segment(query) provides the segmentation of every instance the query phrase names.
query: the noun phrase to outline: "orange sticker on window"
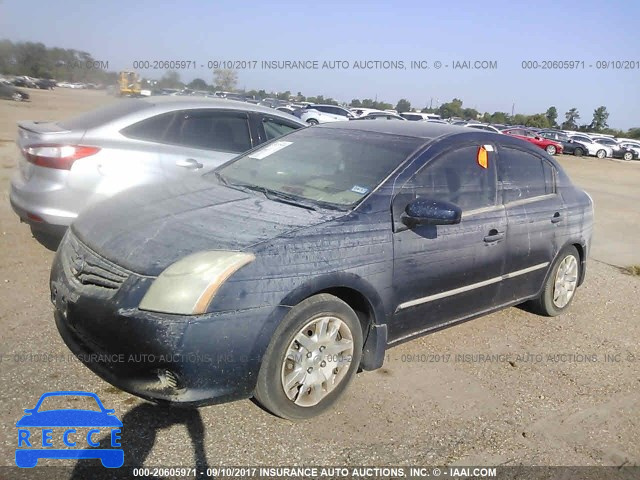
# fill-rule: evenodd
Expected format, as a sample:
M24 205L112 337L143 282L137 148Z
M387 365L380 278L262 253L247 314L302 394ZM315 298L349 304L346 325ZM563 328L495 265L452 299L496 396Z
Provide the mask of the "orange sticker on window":
M487 149L483 146L481 146L478 151L477 158L477 163L483 168L487 169L488 167L488 154Z

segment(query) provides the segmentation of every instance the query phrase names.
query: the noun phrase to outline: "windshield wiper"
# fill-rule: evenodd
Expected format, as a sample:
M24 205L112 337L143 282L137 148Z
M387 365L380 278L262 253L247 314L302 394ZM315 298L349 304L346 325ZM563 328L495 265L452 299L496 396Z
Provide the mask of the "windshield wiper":
M230 182L223 176L215 170L214 174L225 186L245 192L254 191L262 193L267 199L297 206L311 210L317 211L319 207L325 209L344 211L349 209L331 203L320 201L306 201L300 197L283 192L266 188L266 187L250 184Z
M227 186L229 186L229 182L226 179L220 172L216 171L213 172L213 173L220 182Z
M289 204L316 211L317 207L300 199L299 197L282 192L265 188L266 187L258 187L256 186L255 190L263 193L268 200L278 201Z

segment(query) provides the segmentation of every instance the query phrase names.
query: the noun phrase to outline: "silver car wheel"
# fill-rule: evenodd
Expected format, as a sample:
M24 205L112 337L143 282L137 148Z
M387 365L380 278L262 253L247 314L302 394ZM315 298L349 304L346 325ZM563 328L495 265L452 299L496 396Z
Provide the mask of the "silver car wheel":
M623 157L624 160L629 161L633 159L633 154L629 152L626 152Z
M289 346L282 362L281 375L281 384L287 398L300 407L311 407L316 405L341 383L349 370L350 364L354 351L354 347L352 333L347 324L337 317L323 316L314 319L308 323L298 332Z
M553 145L548 145L546 148L547 153L548 153L551 155L555 155L556 153L556 147Z
M597 158L601 159L606 157L606 151L604 150L598 150L596 153Z
M12 99L15 101L22 101L22 99L23 99L21 94L17 92L16 92L12 94Z
M572 255L568 255L563 259L558 268L555 276L553 300L554 305L558 308L563 308L569 303L575 292L577 286L578 276L578 266L577 259Z

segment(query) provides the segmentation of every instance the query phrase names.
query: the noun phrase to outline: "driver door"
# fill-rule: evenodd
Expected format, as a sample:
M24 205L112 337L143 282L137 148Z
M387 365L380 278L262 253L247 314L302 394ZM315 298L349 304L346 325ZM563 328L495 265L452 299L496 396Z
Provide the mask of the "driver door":
M395 303L395 317L389 329L390 342L398 341L418 333L459 320L491 308L499 301L500 284L505 262L506 215L497 195L497 172L494 147L489 153L487 169L477 162L479 144L456 146L438 155L415 174L393 199L394 233L393 237L394 255L393 284ZM457 205L463 210L460 224L446 225L424 225L408 228L399 220L408 203L418 197L447 201Z

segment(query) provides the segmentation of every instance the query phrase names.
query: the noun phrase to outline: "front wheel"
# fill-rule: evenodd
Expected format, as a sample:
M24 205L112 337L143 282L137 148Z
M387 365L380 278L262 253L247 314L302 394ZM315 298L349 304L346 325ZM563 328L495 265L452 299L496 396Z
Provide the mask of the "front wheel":
M625 152L623 156L623 159L627 161L629 161L633 159L633 154L630 152Z
M306 123L312 126L314 125L318 125L319 124L318 120L314 119L308 119Z
M557 316L564 312L570 305L574 297L578 284L580 265L579 254L574 246L569 246L562 251L558 256L545 283L542 293L538 298L530 302L533 309L538 313L547 316Z
M584 155L584 151L583 149L578 147L574 151L574 155L580 157Z
M16 92L12 94L12 99L15 101L22 101L23 99L22 95L20 93Z
M606 157L606 151L602 149L596 152L596 157L600 159L602 159Z
M551 155L555 155L557 150L555 146L553 145L548 145L546 148L547 153Z
M357 315L345 302L330 294L318 294L303 301L290 310L278 327L264 356L257 382L255 398L266 409L283 418L294 420L311 418L325 411L335 403L355 375L360 363L363 345L362 329Z

